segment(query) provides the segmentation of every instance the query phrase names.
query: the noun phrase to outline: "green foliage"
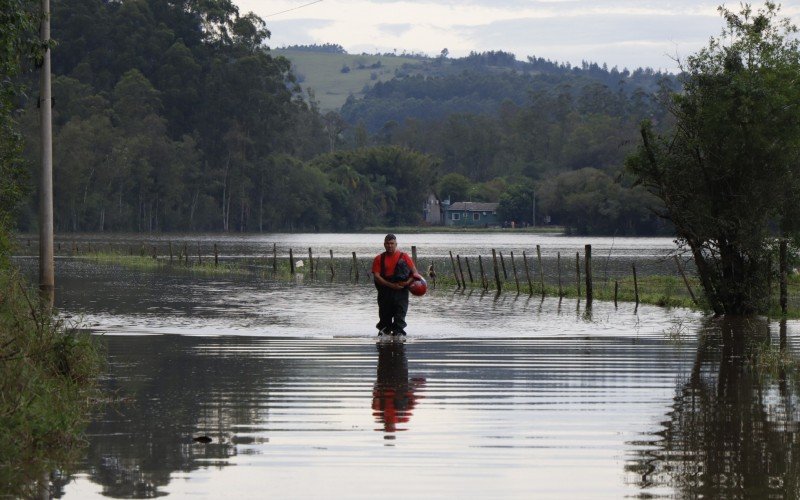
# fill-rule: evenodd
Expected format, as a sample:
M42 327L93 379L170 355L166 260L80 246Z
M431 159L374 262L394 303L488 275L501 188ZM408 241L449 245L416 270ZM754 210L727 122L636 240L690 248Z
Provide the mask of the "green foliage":
M13 212L25 193L25 172L22 160L22 139L18 131L14 115L15 102L22 89L16 78L20 72L26 59L35 55L35 3L24 0L0 0L0 78L0 268L6 267L10 247L9 234L13 220Z
M369 148L323 155L314 160L312 166L326 173L331 181L331 188L327 197L332 210L332 224L335 229L358 228L379 223L394 225L418 223L422 215L420 207L433 185L437 164L432 157L402 148L393 146Z
M80 434L87 423L92 401L97 395L95 380L100 368L101 355L87 334L66 328L61 322L53 319L49 311L36 306L35 292L28 290L18 276L4 269L0 275L0 442L0 488L4 495L27 496L34 493L33 488L43 475L68 464L81 448Z
M591 168L585 168L580 170L559 174L544 181L537 190L539 210L551 216L553 223L565 226L579 234L616 234L632 235L651 234L659 230L660 226L658 220L652 212L652 208L658 206L657 199L641 187L626 187L621 182L617 182L604 172Z
M778 18L779 7L768 1L763 8L755 12L746 4L738 14L719 8L728 25L721 38L711 40L710 45L687 60L683 94L674 96L671 110L677 121L676 129L659 137L647 123L642 128L643 144L627 164L644 186L664 202L664 216L673 222L679 238L692 252L708 300L714 312L735 314L765 312L769 308L767 286L771 270L769 264L771 227L780 228L785 234L798 230L798 166L800 158L800 88L796 83L800 62L796 30L787 20Z

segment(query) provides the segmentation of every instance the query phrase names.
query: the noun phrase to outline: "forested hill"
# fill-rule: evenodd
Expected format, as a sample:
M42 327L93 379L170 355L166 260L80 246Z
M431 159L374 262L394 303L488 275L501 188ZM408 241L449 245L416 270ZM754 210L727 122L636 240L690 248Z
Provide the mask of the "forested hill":
M626 156L634 147L643 118L664 127L666 114L654 96L661 79L673 86L672 78L646 70L620 71L586 63L577 68L533 57L522 63L506 52L477 53L464 58L425 57L418 54L351 56L332 43L319 47L325 57L348 57L353 66L339 67L339 74L365 72L370 83L360 99L350 99L341 111L320 111L314 98L302 90L313 75L296 75L290 61L268 49L269 30L262 19L240 11L229 0L60 0L52 5L53 52L55 225L57 231L253 231L354 230L376 225L412 225L422 223L422 204L430 192L443 199L499 202L502 218L530 224L532 193L536 189L537 217L587 233L642 234L660 229L648 209L654 201L620 175ZM32 181L37 178L38 123L36 94L30 91L19 116ZM18 215L18 229L35 230L36 203L32 193ZM293 47L286 50L320 55L311 48ZM36 89L35 72L29 73L29 87Z

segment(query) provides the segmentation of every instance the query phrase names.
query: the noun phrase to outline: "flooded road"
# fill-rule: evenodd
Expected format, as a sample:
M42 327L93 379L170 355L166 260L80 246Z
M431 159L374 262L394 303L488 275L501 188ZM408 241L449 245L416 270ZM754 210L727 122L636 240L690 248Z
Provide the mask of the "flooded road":
M376 342L374 325L377 320L374 288L363 284L277 282L249 277L219 278L136 271L74 259L58 259L58 301L63 315L89 323L107 347L109 366L103 385L125 400L98 413L87 431L90 446L74 474L58 482L61 498L150 498L163 495L209 498L330 497L335 498L416 497L613 498L631 497L794 498L798 497L798 376L779 362L774 370L756 370L750 361L754 344L772 346L765 355L781 352L795 356L800 325L753 320L742 322L708 319L694 312L595 301L590 310L581 301L436 290L411 302L406 343Z

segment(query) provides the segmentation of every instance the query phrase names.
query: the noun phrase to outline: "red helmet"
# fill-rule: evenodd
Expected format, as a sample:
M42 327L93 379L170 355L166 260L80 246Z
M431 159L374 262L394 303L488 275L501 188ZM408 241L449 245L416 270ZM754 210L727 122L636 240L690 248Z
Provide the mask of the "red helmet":
M426 294L427 288L427 283L425 279L420 276L418 276L408 287L411 293L416 296L422 296Z

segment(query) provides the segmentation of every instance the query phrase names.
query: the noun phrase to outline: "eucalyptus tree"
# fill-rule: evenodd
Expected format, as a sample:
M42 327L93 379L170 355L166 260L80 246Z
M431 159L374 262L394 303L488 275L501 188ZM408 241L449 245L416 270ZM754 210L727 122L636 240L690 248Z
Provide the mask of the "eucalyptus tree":
M34 55L34 50L37 46L35 30L36 26L35 4L26 0L0 0L0 78L0 264L5 259L9 244L7 235L12 222L12 212L24 194L24 183L25 171L22 164L22 140L14 115L15 101L21 90L15 78L20 72L27 57Z
M768 1L758 10L744 4L738 13L719 7L727 25L720 37L711 39L709 45L687 59L684 68L683 92L673 96L669 108L677 121L674 130L658 136L649 123L642 124L642 144L637 153L628 159L628 166L643 185L665 203L662 215L674 224L678 240L693 255L709 305L716 314L744 314L764 312L768 308L771 247L775 228L784 235L797 234L800 154L800 55L795 27L786 19L780 17L779 6Z

